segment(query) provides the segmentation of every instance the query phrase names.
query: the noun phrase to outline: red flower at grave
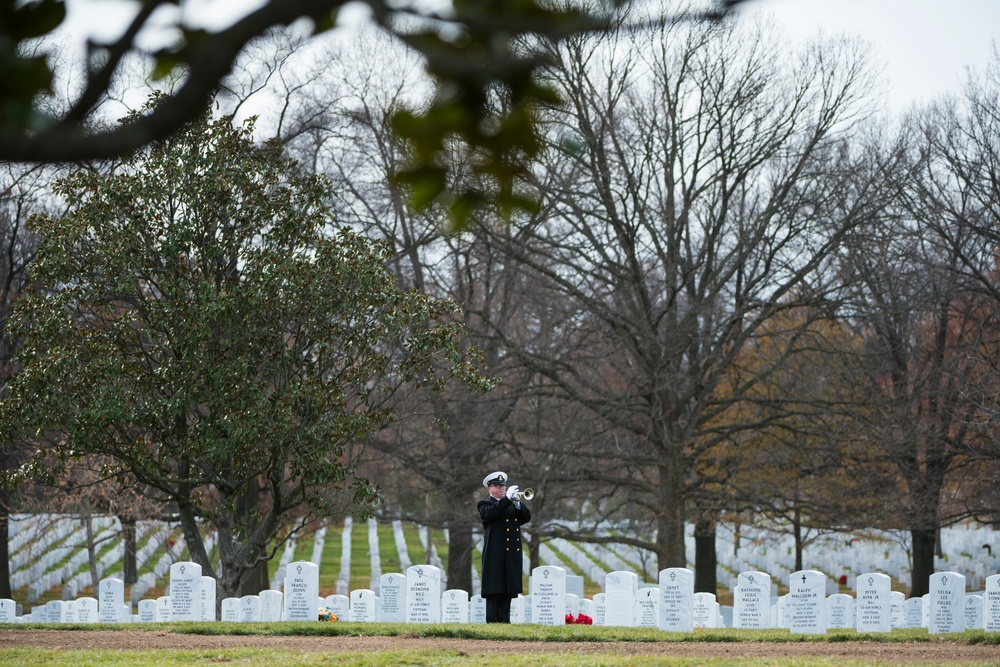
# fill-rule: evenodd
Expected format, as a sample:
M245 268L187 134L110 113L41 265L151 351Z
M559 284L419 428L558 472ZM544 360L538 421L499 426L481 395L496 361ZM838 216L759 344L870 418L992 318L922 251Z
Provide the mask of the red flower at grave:
M581 624L592 625L593 623L592 618L585 614L581 613L574 618L573 614L566 614L565 620L566 624Z

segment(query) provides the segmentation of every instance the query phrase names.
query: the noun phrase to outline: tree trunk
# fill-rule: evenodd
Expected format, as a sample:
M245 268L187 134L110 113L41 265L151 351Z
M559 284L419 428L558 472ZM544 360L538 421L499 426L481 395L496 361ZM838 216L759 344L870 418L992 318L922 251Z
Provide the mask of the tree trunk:
M705 592L715 594L717 587L716 525L713 519L702 518L695 525L695 573L694 588L695 592Z
M10 578L9 529L9 522L12 493L6 489L0 489L0 598L13 599Z
M794 511L793 528L795 555L795 571L801 571L803 568L803 548L802 528L800 511L797 506Z
M239 596L252 595L258 595L264 590L269 589L270 585L268 566L267 560L261 560L255 567L248 571L239 588ZM261 555L266 557L266 549L262 548Z
M911 588L910 597L919 597L929 592L929 578L934 572L935 539L936 529L912 529L911 533L913 549L913 560Z
M674 567L686 567L684 526L685 508L684 480L678 461L671 461L670 464L660 466L661 510L657 518L657 536L658 570Z
M97 569L96 546L91 517L89 509L85 506L82 510L81 520L85 529L86 542L91 580L92 587L95 592L99 590L100 576Z
M137 559L136 528L136 518L129 516L118 516L121 523L123 532L124 551L123 562L123 575L125 584L133 584L137 582Z
M471 527L467 521L456 524L452 522L449 528L449 550L447 568L447 577L448 587L452 589L472 590L471 566L473 547Z

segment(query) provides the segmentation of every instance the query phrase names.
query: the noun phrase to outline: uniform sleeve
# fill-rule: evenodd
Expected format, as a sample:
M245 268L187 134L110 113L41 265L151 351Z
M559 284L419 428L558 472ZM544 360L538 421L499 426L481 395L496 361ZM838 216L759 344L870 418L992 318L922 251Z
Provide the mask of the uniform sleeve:
M531 517L531 513L527 506L523 502L520 508L515 510L518 519L521 524L525 524L530 522Z
M488 500L480 501L477 506L479 514L484 526L495 521L503 519L507 508L513 503L505 497L495 503Z

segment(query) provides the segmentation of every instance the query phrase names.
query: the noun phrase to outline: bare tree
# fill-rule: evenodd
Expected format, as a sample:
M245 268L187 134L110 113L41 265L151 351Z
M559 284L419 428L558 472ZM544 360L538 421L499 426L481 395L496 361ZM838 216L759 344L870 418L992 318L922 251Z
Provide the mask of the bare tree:
M657 552L660 567L685 566L684 525L697 501L696 463L704 453L739 430L755 427L735 419L734 408L759 380L754 376L739 378L724 399L716 391L738 357L777 313L825 299L830 288L829 261L846 234L868 213L867 181L855 179L857 155L848 147L852 130L867 112L863 96L869 82L864 55L853 42L818 43L797 54L784 53L763 29L703 23L636 32L623 31L599 42L573 38L549 55L559 63L550 73L567 103L547 118L547 150L536 171L545 202L539 215L514 222L518 244L507 251L539 280L564 297L567 343L562 356L521 351L526 364L544 377L549 394L589 410L605 427L576 449L582 478L613 488L655 521L654 529L632 541ZM846 202L835 195L847 187L858 195Z

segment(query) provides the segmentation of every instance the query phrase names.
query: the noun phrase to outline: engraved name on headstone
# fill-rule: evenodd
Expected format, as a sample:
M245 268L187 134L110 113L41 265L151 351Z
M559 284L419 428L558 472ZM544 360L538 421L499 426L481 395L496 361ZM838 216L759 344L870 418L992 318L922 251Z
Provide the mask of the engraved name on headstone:
M566 597L566 573L563 568L554 566L544 566L533 569L532 573L530 590L532 609L532 619L535 624L547 626L555 626L564 625L567 612Z
M758 571L748 571L739 573L734 593L733 627L743 629L769 629L771 625L771 611L770 596L771 580L769 575Z
M787 596L786 609L788 629L793 633L810 634L822 634L826 632L826 575L816 570L803 570L793 573L789 578L789 592Z
M407 585L406 594L406 623L440 623L441 581L441 569L430 565L418 565L409 567L406 574Z
M169 571L170 583L169 595L171 606L171 621L194 621L201 620L201 601L200 592L202 572L201 566L196 563L187 561L180 561L172 564Z
M693 606L694 584L694 572L686 568L668 568L660 571L658 580L660 596L659 601L659 628L664 631L677 632L690 632L694 629Z
M857 594L856 613L856 628L858 632L872 632L887 633L891 631L891 580L889 576L879 573L864 573L856 579Z

